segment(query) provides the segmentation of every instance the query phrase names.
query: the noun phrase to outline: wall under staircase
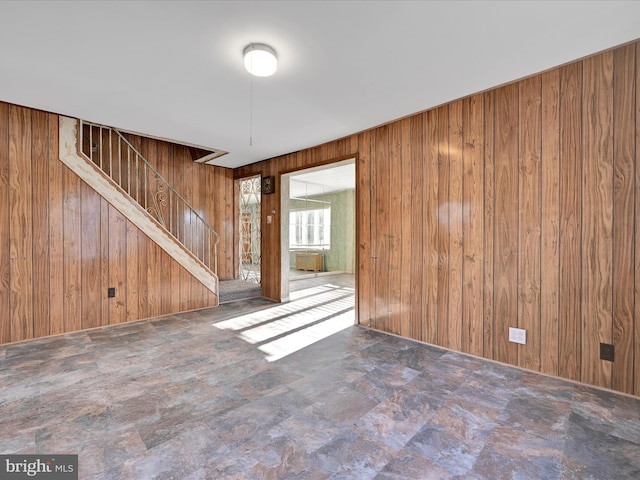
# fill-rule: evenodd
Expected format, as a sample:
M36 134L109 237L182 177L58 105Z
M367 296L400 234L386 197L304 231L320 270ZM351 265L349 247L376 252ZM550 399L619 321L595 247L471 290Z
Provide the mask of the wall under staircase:
M59 115L0 102L0 226L0 344L104 326L213 306L217 303L216 296L174 260L142 231L99 195L59 159ZM195 164L188 148L163 141L127 135L133 144L156 162L155 166L197 207L221 234L219 269L222 277L230 277L233 271L233 171L219 167ZM114 299L107 296L108 287L116 287L117 294Z
M60 124L60 160L98 193L111 205L135 225L218 298L218 277L193 255L186 246L181 243L151 216L145 209L114 182L90 160L78 151L78 121L72 118L61 116L59 120Z

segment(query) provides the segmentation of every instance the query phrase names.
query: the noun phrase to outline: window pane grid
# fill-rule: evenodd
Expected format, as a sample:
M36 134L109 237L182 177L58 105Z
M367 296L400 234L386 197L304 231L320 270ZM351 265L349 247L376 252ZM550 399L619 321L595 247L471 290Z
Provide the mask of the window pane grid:
M290 246L299 248L303 247L307 248L324 249L330 248L330 228L331 210L329 206L324 208L308 210L299 210L290 212Z

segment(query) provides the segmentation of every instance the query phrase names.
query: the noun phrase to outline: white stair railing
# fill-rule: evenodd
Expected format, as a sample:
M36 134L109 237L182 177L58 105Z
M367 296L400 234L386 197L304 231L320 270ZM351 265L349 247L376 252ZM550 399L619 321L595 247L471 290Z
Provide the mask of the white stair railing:
M112 128L87 122L80 120L81 141L80 150L87 157L165 228L177 240L183 245L210 270L217 275L217 246L221 238L202 217L139 152L120 132Z

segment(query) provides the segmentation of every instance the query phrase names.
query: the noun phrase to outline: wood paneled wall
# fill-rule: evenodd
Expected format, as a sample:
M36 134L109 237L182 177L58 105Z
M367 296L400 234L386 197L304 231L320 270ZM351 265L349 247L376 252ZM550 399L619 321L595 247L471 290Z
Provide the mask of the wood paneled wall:
M630 44L334 142L237 169L236 178L253 174L274 175L354 155L358 160L358 269L357 292L360 323L374 328L553 375L640 395L640 144L640 42ZM279 300L279 222L269 225L263 220L263 293ZM526 346L508 342L509 325L527 330ZM615 362L599 360L599 342L615 344ZM280 208L278 194L263 196L263 213Z
M58 159L58 116L43 112L0 102L0 344L200 308L215 304L209 291L82 181ZM233 275L232 256L226 253L232 246L233 236L233 172L229 169L193 164L187 147L131 136L131 140L202 214L221 233L220 272L222 277ZM107 298L107 287L116 287L116 298Z

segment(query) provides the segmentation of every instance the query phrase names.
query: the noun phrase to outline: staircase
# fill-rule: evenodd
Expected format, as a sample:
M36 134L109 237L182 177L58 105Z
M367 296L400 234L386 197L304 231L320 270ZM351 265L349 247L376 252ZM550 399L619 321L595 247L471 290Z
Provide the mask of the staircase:
M217 247L220 237L211 227L133 146L122 134L115 129L61 116L60 121L60 160L70 168L189 272L219 298L219 284L217 274Z

